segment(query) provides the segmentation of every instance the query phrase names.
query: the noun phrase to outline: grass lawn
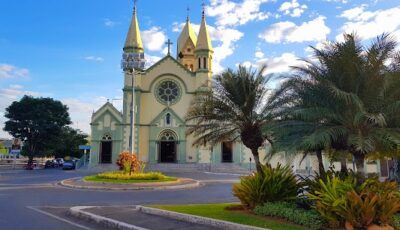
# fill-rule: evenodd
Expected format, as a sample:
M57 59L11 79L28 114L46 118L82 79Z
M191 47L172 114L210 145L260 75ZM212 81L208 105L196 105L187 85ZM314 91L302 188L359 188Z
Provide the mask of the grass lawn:
M160 179L153 179L155 180L147 179L110 179L102 178L96 175L91 175L93 176L87 176L83 178L85 180L83 181L94 182L99 182L118 183L143 183L162 182L175 181L178 179L174 177L167 177Z
M236 210L234 209L240 205L234 204L197 204L193 205L148 205L151 207L182 213L200 216L217 219L221 220L228 221L240 224L249 225L258 227L267 228L274 230L303 230L307 229L307 228L292 224L276 219L258 216L254 214L249 213L242 210Z

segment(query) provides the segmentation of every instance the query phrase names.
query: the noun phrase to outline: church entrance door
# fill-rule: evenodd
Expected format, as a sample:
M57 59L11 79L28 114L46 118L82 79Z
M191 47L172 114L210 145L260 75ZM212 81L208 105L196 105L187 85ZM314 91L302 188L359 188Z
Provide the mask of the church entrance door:
M176 143L172 141L162 141L160 145L160 159L161 163L175 163L176 161Z
M177 162L177 156L176 151L177 153L177 147L176 136L173 131L167 130L160 135L159 154L159 162L162 163L173 163Z
M222 145L222 162L225 163L232 163L233 161L233 143L231 142L223 142Z
M112 154L112 142L109 141L105 142L103 142L105 141L101 142L101 163L104 164L109 163L113 163L111 162Z

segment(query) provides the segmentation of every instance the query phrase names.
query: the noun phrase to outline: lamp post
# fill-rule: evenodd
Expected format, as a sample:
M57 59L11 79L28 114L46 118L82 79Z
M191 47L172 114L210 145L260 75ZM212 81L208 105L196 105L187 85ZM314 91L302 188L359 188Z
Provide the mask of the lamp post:
M131 97L130 116L130 130L129 149L132 154L134 154L135 148L134 149L135 139L134 120L135 110L135 71L144 69L145 61L144 57L144 53L134 52L125 52L123 55L121 65L122 70L123 69L124 73L131 74L132 80L132 85L131 83L132 89Z

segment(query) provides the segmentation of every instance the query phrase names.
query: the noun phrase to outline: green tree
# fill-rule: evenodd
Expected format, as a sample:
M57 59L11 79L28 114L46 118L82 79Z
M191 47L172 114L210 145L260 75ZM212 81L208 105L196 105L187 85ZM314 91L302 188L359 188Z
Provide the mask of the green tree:
M79 158L82 157L83 151L84 150L79 150L79 145L85 145L88 143L87 138L88 136L77 129L74 129L68 126L62 127L62 131L58 138L53 142L53 145L52 150L56 158L63 158L66 156L75 157Z
M277 114L276 109L277 105L274 101L275 96L267 97L271 91L266 84L271 81L272 77L264 77L266 66L264 66L257 71L253 71L240 65L237 71L229 69L215 76L212 82L212 89L200 92L195 98L187 114L186 119L190 125L186 134L193 134L195 138L194 145L200 145L208 143L213 145L220 142L240 140L245 146L251 150L256 166L258 173L263 174L259 156L259 149L265 141L272 143L272 137L269 129Z
M53 143L60 135L62 131L62 128L71 123L67 107L60 102L50 98L35 98L31 96L25 96L19 101L13 102L6 110L5 117L8 119L5 123L4 131L6 131L15 138L21 139L24 143L22 154L29 157L29 163L32 163L33 158L39 156L44 156L50 154L52 149Z
M400 143L399 116L400 110L399 83L400 78L398 57L395 53L396 42L388 35L384 34L373 41L370 46L362 46L354 34L346 34L343 42L328 43L324 49L314 49L314 61L308 60L305 66L294 67L298 75L293 79L287 82L285 86L291 94L287 95L294 101L294 106L287 110L294 123L301 125L310 123L310 128L302 137L299 143L302 148L323 148L333 149L339 152L347 151L353 155L361 182L365 176L364 167L365 157L369 154L379 152L383 153L396 152Z

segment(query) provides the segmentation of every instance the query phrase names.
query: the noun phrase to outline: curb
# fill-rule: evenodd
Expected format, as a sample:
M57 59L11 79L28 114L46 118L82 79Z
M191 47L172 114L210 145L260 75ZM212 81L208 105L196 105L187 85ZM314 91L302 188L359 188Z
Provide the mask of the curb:
M112 185L121 185L121 184L117 184L102 182L98 182L99 184L95 186L89 185L79 185L69 184L68 182L80 179L83 177L74 177L76 178L65 179L58 183L60 185L64 187L76 189L98 190L121 191L144 190L158 190L181 189L188 189L195 188L201 186L201 182L197 180L190 179L191 183L185 184L176 184L168 185L168 182L164 185L143 186L131 184L130 188L128 185L130 184L122 184L127 187L112 187ZM182 179L186 179L187 181L187 178L180 178Z
M187 214L178 213L178 212L169 211L153 208L141 206L137 205L136 209L144 213L165 217L177 220L182 221L209 226L211 226L223 229L236 230L268 230L268 229L257 227L246 225L238 224L226 221L213 219L211 218L204 217Z
M138 205L133 207L134 210L142 212L147 214L165 217L176 220L180 221L214 227L222 229L237 230L271 230L269 229L263 228L233 223L231 222L193 215L180 213L142 206ZM114 229L123 230L150 230L145 228L144 228L98 215L88 212L84 211L84 209L99 207L103 206L77 206L70 208L69 213L73 216L100 224Z
M73 216L91 221L95 222L96 223L101 224L107 227L120 230L150 230L148 229L137 226L129 224L105 217L94 214L84 211L82 210L89 208L93 208L97 206L77 206L75 207L71 207L69 211L69 213Z

